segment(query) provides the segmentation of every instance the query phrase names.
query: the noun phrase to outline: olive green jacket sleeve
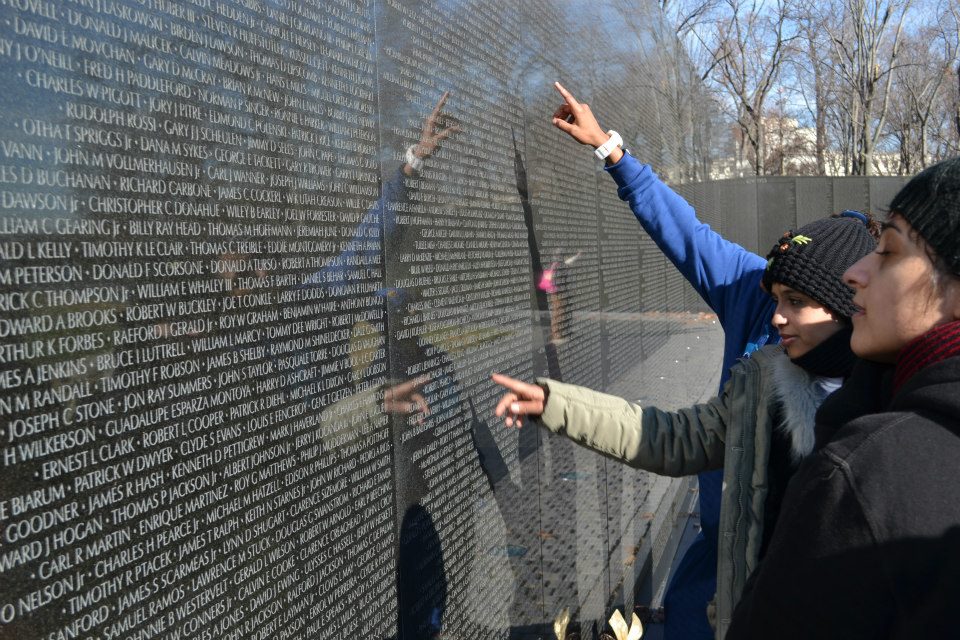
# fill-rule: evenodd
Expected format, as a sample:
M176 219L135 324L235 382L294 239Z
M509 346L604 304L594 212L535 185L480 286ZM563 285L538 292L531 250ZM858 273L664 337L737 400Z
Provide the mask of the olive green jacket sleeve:
M635 467L666 476L683 476L723 467L726 430L730 417L730 382L723 393L707 402L673 412L663 411L654 407L642 407L618 397L547 379L541 379L537 381L547 390L547 400L544 412L536 422L556 433L563 434L589 448Z

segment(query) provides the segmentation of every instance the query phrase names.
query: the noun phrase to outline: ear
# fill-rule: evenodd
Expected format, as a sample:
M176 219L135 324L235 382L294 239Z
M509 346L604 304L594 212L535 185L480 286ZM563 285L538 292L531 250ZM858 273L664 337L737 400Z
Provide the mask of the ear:
M951 276L943 288L944 304L945 313L955 321L960 320L960 277L955 277Z

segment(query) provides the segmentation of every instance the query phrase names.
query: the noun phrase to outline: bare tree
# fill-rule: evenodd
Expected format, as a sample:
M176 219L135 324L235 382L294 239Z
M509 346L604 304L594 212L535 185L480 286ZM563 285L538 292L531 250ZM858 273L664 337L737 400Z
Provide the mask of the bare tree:
M736 143L733 160L742 176L744 166L749 173L873 174L878 173L912 173L943 157L960 153L960 0L821 0L813 4L787 0L660 0L660 5L686 49L689 58L730 119ZM689 85L684 95L692 95Z
M704 82L714 63L713 54L702 34L714 20L716 11L724 0L661 0L661 9L668 23L672 25L676 36L676 43L682 48L684 64L679 71L686 89L684 97L684 107L690 114L692 135L690 141L692 158L696 165L692 175L694 179L707 180L713 177L713 160L726 155L732 140L722 112L722 98Z
M766 102L778 79L788 43L793 37L789 17L789 0L776 0L774 8L768 9L758 0L724 0L721 14L716 21L710 37L712 45L712 64L704 78L712 77L725 93L737 124L739 136L738 153L740 163L750 161L754 175L762 175L764 167L764 142L763 121Z
M913 0L843 0L844 18L839 28L831 34L839 74L850 89L851 141L853 149L850 172L857 175L871 175L874 171L874 152L884 133L895 67L901 55L904 24Z
M803 119L813 125L814 137L814 161L810 171L814 175L825 175L832 173L837 147L837 138L831 136L830 117L837 117L836 110L840 109L837 72L831 54L830 25L837 25L842 18L837 6L825 3L794 5L792 18L796 24L797 36L786 55L785 70L789 70L789 76L782 79L785 89L794 96L803 109Z
M638 41L644 43L642 58L638 57L626 72L643 92L646 98L653 101L655 108L646 112L645 118L657 117L656 133L666 160L658 169L666 179L678 182L710 179L714 152L710 145L714 135L713 128L714 97L701 80L698 60L703 54L701 48L686 46L682 41L708 17L716 0L662 2L656 16L647 12L648 5L630 0L616 0L613 4L627 27L627 31L636 35Z
M960 93L957 89L958 85L958 80L956 68L956 60L945 72L943 86L935 99L928 130L928 149L931 162L936 162L960 154L960 134L956 125L957 114L960 113Z
M940 105L941 109L945 107L949 110L949 115L951 135L943 137L945 155L955 155L960 152L960 60L958 56L960 52L960 3L955 0L944 0L939 9L937 22L940 30L940 37L945 41L945 46L952 49L952 59L948 61L949 66L945 76L945 86L950 88L943 94ZM935 135L946 130L944 128L933 129Z
M895 69L890 101L890 131L897 141L902 173L911 174L927 166L932 158L928 148L931 130L931 122L936 119L935 111L943 103L939 98L956 56L956 41L940 27L925 26L904 40L904 47L900 57L900 62Z
M703 23L710 20L711 15L721 0L695 0L691 1L679 0L660 0L660 10L674 28L675 33L681 41L685 39L687 35L694 31Z
M775 102L766 111L764 118L765 156L764 173L768 175L814 175L816 171L815 141L809 127L802 127L798 121L790 112L790 95L784 86L777 89Z

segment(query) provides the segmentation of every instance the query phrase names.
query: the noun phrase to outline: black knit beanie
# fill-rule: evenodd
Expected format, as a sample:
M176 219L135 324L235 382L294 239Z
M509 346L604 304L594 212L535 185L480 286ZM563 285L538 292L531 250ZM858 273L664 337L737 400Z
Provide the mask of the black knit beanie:
M903 216L954 274L960 275L960 158L952 158L929 167L915 176L899 191L890 204L890 211Z
M853 292L842 280L842 274L858 260L875 249L876 242L863 221L863 213L856 217L845 213L840 216L817 220L797 230L785 233L767 255L768 261L762 282L765 289L770 292L773 283L778 282L810 297L844 320L848 320L855 311L852 301Z

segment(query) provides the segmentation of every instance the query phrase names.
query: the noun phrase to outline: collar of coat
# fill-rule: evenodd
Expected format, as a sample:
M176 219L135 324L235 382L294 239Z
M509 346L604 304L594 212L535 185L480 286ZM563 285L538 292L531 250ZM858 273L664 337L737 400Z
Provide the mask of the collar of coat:
M894 393L900 390L906 382L922 369L946 359L960 355L960 321L953 321L936 327L915 339L902 349L896 364L894 382Z
M792 461L797 463L813 451L815 442L815 415L825 396L825 392L819 383L820 378L812 375L800 367L792 363L785 353L772 359L772 377L774 397L782 407L781 420L775 427L787 435L791 444L790 453Z

